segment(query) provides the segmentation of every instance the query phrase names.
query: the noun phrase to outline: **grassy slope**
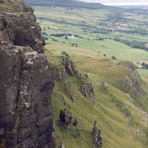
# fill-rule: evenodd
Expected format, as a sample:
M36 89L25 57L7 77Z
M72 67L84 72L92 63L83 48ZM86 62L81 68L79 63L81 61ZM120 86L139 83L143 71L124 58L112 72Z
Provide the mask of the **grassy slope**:
M97 119L99 127L102 131L103 141L103 148L109 147L109 145L114 147L121 148L136 148L141 147L146 143L146 139L144 129L148 127L140 122L147 122L144 120L145 116L139 110L135 109L135 105L133 101L124 93L118 89L108 84L108 89L104 90L100 82L102 81L101 74L99 77L97 72L93 72L93 80L91 74L87 72L89 76L91 82L93 83L95 91L95 95L97 102L99 106L99 110L94 108L94 103L89 101L80 93L79 88L79 81L76 76L72 77L68 75L68 78L74 92L76 99L76 104L72 103L72 102L68 97L66 93L63 89L64 82L56 82L54 90L53 97L54 117L56 125L56 145L60 144L64 141L66 147L77 148L77 147L88 148L93 147L92 142L92 137L90 134L93 127L93 122ZM113 71L109 71L110 75L115 74L121 76L121 67L114 68L114 62L108 60L103 58L92 59L84 56L74 56L72 59L78 63L80 68L76 68L84 75L89 66L98 65L96 68L103 68L98 70L103 74L107 70L106 66L109 62L112 67ZM78 117L79 122L78 127L74 128L68 131L59 126L59 122L58 120L60 108L61 109L65 108L61 100L61 96L63 96L68 104L71 106L71 109L74 116ZM46 49L46 54L48 58L49 62L53 63L55 67L61 67L59 55L58 57L50 53ZM133 132L140 130L140 136L135 136ZM108 78L105 75L104 77L107 81ZM86 67L86 63L91 64ZM122 68L122 72L127 70ZM128 109L121 109L126 108L126 105ZM122 74L125 75L125 73ZM134 112L134 114L131 113Z

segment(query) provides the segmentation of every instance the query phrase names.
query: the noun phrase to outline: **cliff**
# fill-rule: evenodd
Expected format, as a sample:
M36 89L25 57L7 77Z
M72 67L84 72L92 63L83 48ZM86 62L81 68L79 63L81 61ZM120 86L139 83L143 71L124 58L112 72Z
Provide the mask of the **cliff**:
M33 13L33 9L29 5L22 1L21 0L13 1L10 0L9 2L5 1L3 2L5 3L0 5L4 7L3 9L1 6L0 10L1 11L0 16L0 31L1 29L0 37L1 41L8 41L13 43L14 45L25 46L29 45L31 47L36 51L39 53L43 53L43 47L45 44L45 42L43 37L41 34L41 30L40 26L36 23L36 19Z
M120 64L125 67L128 71L127 75L126 75L124 80L123 81L122 85L123 91L127 92L136 97L140 98L140 95L145 96L143 95L147 95L146 94L142 87L141 86L141 85L143 82L139 74L136 69L135 65L131 62L122 62L124 63L120 62L122 63L119 62L119 66Z
M40 147L44 147L50 148L54 147L54 140L52 135L53 129L53 113L51 101L51 96L54 85L53 75L52 71L53 71L52 65L47 62L46 56L42 53L44 52L43 47L45 43L41 33L40 27L37 23L32 8L21 0L13 1L5 1L0 1L0 97L1 95L0 102L0 147L17 148Z

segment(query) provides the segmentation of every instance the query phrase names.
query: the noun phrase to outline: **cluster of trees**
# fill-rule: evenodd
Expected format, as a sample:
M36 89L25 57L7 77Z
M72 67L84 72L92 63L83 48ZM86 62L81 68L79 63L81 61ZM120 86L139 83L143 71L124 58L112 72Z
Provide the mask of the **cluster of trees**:
M133 40L135 41L124 40L119 38L115 38L114 40L119 42L124 43L129 46L133 48L144 49L144 50L148 50L148 48L146 47L144 42L140 42Z
M44 37L45 36L47 36L49 35L45 32L43 32Z
M50 34L50 36L60 37L64 37L64 36L68 38L68 36L74 36L80 38L82 38L78 35L73 35L70 33L64 34L66 33L59 33L55 34Z
M99 37L101 38L96 38L95 40L103 41L105 38L103 38Z
M91 32L93 33L106 34L110 33L112 30L110 29L100 28L98 28L95 30Z
M135 34L139 34L144 36L148 35L148 32L144 29L137 29L133 30L120 30L120 32L123 32L129 34L127 33Z
M50 36L60 37L67 36L72 36L72 34L68 33L69 34L60 33L62 34L56 33L58 34L50 34Z
M111 59L113 60L117 60L115 56L112 56Z
M141 65L142 65L142 69L148 69L148 64L147 64L143 62Z
M72 43L71 46L72 46L75 47L73 46L78 47L78 44Z

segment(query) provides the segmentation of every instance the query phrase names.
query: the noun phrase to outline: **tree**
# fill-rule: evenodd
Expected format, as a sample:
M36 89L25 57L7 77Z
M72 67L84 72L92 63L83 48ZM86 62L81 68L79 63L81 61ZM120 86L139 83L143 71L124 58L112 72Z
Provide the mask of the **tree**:
M113 60L117 60L115 56L112 56L111 59Z
M148 69L148 64L147 64L143 62L141 65L142 65L142 69Z

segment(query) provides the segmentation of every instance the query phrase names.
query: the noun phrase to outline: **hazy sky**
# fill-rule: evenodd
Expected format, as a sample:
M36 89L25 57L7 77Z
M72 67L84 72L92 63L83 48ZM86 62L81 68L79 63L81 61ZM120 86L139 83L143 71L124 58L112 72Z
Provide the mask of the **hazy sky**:
M96 2L109 5L148 5L148 0L81 0L79 1L92 2Z

